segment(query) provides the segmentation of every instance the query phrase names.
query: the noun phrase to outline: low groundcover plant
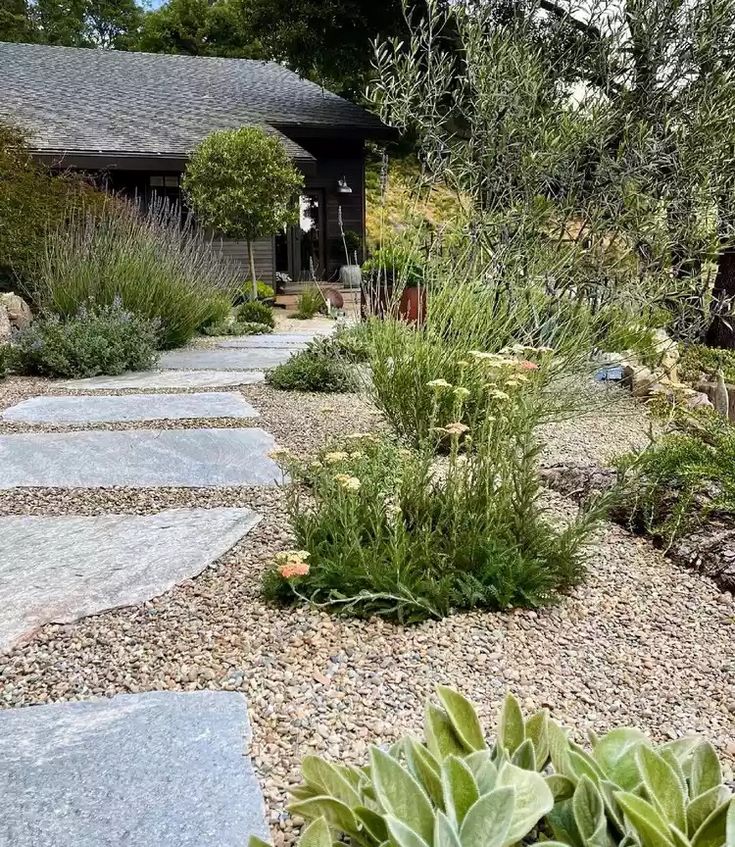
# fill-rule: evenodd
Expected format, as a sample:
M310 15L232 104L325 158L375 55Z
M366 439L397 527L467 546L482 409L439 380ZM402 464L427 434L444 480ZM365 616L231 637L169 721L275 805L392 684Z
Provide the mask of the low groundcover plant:
M330 393L351 392L357 389L357 381L350 367L351 352L334 339L316 340L308 343L305 349L291 356L288 360L267 373L266 382L277 389L285 390Z
M160 325L158 321L144 318L129 312L117 298L108 306L83 306L74 314L64 319L54 314L39 317L31 326L17 335L17 344L13 349L13 364L16 369L27 373L63 377L87 377L104 374L116 375L128 370L145 370L151 368L156 360Z
M309 463L281 452L277 455L292 476L287 504L298 544L310 554L305 573L285 575L276 562L263 578L266 596L284 602L304 600L355 615L379 614L408 624L429 617L440 618L455 610L475 608L505 609L514 606L539 606L582 578L584 545L602 509L597 503L560 528L547 521L540 497L532 377L537 365L525 359L477 354L485 379L483 415L476 414L473 428L461 422L469 389L438 378L430 386L436 397L432 419L432 437L417 447L406 447L387 436L358 433L342 443L324 449ZM450 395L450 420L439 416ZM438 442L447 454L436 459Z
M303 783L291 790L293 801L288 810L309 822L300 839L302 847L332 847L333 838L361 847L509 847L541 843L549 847L731 847L735 842L735 800L725 784L716 752L707 741L690 736L656 745L637 729L621 727L600 737L590 733L590 748L571 741L569 732L542 710L526 718L514 696L508 695L500 712L496 742L488 743L473 705L453 688L437 686L440 705L426 704L424 741L407 736L387 750L372 746L369 765L358 768L307 755L302 764ZM263 842L254 837L250 847L263 847Z

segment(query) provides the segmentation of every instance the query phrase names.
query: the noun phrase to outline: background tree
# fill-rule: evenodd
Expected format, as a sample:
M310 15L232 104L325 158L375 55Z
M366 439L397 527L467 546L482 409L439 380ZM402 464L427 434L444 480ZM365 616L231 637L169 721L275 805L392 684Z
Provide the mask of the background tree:
M149 52L245 58L264 58L263 50L251 27L246 4L238 0L170 0L158 9L148 12L145 16L137 48Z
M200 225L226 237L246 241L253 289L253 300L257 299L257 284L252 241L274 235L285 226L298 221L297 193L303 184L303 176L293 165L281 142L258 128L248 127L212 133L199 144L190 158L183 180L183 189L188 203Z
M656 280L654 299L674 314L676 330L690 338L702 336L715 267L735 234L732 125L735 120L735 86L732 44L735 15L734 0L624 0L620 3L585 6L586 19L574 17L572 4L559 3L554 14L538 1L461 3L444 10L436 0L428 0L428 15L414 17L414 33L408 45L391 40L380 46L375 60L379 79L372 96L385 117L415 137L428 174L439 175L468 201L478 241L491 255L500 238L516 238L520 227L536 242L550 239L584 248L597 267L587 267L587 280L568 278L577 291L593 283L600 297L613 286L627 285L632 292L639 279ZM453 39L444 38L448 28L457 33Z
M406 37L410 35L404 16L401 0L248 0L238 0L246 10L251 30L262 42L267 55L288 65L291 69L353 99L360 97L370 74L374 38Z

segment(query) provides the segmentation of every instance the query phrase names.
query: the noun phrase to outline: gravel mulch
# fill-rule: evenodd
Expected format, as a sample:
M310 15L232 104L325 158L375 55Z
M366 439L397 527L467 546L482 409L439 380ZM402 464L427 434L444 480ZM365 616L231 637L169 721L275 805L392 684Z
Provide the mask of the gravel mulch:
M265 515L261 523L236 547L202 575L143 605L102 614L69 626L47 625L29 642L0 659L0 706L7 707L155 689L191 690L201 688L243 691L248 696L254 733L252 752L264 788L275 844L291 844L296 831L284 812L288 786L297 779L300 759L311 751L362 763L370 743L390 742L407 731L420 732L423 701L439 682L455 685L475 701L489 729L506 688L514 691L528 708L547 706L558 719L575 725L578 737L588 728L601 732L619 724L636 724L660 740L693 731L711 738L730 768L735 758L735 603L704 578L677 568L648 543L613 525L605 525L591 553L587 581L552 608L503 614L470 613L405 629L377 620L363 621L335 618L310 607L283 609L265 606L259 595L259 578L275 552L292 544L278 489L231 489L83 490L36 489L0 492L0 514L48 514L151 513L170 506L246 505ZM280 444L307 454L333 435L380 426L379 417L366 401L354 395L308 395L277 392L262 384L243 388L241 393L262 413L257 423L272 432ZM647 423L641 407L620 394L618 415L601 408L589 417L550 427L545 462L569 454L599 461L645 438ZM570 507L567 500L551 492L545 496L551 516L563 519Z

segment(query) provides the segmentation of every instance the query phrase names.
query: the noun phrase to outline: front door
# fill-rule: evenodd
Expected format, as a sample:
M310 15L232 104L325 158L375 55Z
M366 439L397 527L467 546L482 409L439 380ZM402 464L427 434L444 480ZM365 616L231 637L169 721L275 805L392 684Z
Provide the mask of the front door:
M301 195L299 199L299 222L289 229L291 277L295 280L325 279L325 264L325 221L324 192L320 190L313 190Z

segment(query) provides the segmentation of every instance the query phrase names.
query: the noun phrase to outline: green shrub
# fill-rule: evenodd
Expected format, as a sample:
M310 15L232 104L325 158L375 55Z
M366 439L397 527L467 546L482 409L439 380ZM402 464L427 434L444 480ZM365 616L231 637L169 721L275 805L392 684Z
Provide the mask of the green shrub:
M262 281L257 281L256 285L257 291L257 299L260 301L272 301L275 296L275 291L273 287ZM235 302L236 305L249 301L253 299L252 284L249 280L241 286L239 293L236 295Z
M363 263L362 270L367 282L373 284L383 281L390 285L402 285L408 287L417 286L423 284L425 280L425 269L415 251L404 247L399 244L385 246L375 251L370 258Z
M179 346L187 342L203 324L222 314L225 298L230 299L238 283L236 272L211 246L205 234L189 225L182 226L177 211L165 205L153 205L145 216L131 205L116 201L107 203L96 215L76 215L68 224L50 233L35 262L33 298L40 310L69 317L75 314L81 304L110 305L118 297L126 309L142 317L160 320L160 345L165 348Z
M83 209L92 210L107 202L103 193L94 189L82 176L71 173L56 175L33 158L27 148L23 133L14 128L0 125L0 290L17 286L18 282L27 283L37 255L43 252L48 233L64 223L69 216Z
M262 323L233 321L225 321L223 322L209 325L202 330L204 335L213 336L236 336L265 334L272 333L272 328Z
M496 740L489 744L473 705L453 688L437 686L440 705L426 702L423 742L407 735L388 750L371 746L369 766L360 768L308 755L302 762L303 783L293 788L289 811L309 822L300 842L303 847L332 847L334 841L362 847L517 847L521 844L566 847L729 847L735 840L735 799L725 783L716 751L707 741L691 736L655 745L637 728L619 727L600 737L593 735L588 748L571 741L569 732L542 710L525 719L517 699L508 694L499 715ZM250 847L262 847L263 842L254 837Z
M275 326L275 319L271 307L264 303L257 301L247 301L240 306L237 311L237 321L244 323L259 323L272 328Z
M679 374L682 379L689 382L697 382L703 373L707 378L712 378L721 368L726 382L730 383L735 382L735 350L730 350L706 347L702 345L689 345L683 348L678 367Z
M400 437L417 445L431 435L436 395L431 386L436 379L443 379L470 392L462 406L462 422L474 427L474 416L484 414L485 370L492 367L492 356L526 358L540 367L533 384L537 386L535 409L539 420L567 414L574 403L580 381L567 379L571 373L586 374L596 331L594 319L586 304L549 296L535 285L517 289L512 296L506 291L451 279L446 282L435 281L428 289L425 320L418 327L393 318L369 320L372 385L375 402ZM440 397L439 416L450 421L453 399L448 394ZM474 358L473 352L491 359Z
M320 349L326 354L335 356L352 363L363 363L370 360L370 328L365 322L347 327L340 327L333 333L321 339L316 339L308 345L313 349Z
M263 587L267 598L284 602L307 600L339 612L363 616L378 614L407 624L430 617L440 618L456 610L476 608L505 609L515 606L538 606L552 600L558 592L577 582L583 574L582 549L597 516L592 510L560 529L547 524L539 498L539 481L536 463L539 448L525 417L523 394L507 388L488 390L485 423L472 431L455 419L445 423L435 416L436 439L446 440L449 457L436 466L434 442L412 451L368 434L319 453L318 461L307 464L286 456L285 463L293 481L289 489L288 508L298 545L309 554L308 573L295 580L285 577L278 560L266 574ZM435 393L452 393L456 412L465 398L449 384L435 386Z
M320 290L315 285L304 289L299 296L297 302L297 310L290 317L297 319L308 319L313 318L318 313L326 310L326 304Z
M224 295L211 298L208 302L208 308L207 313L197 329L206 333L206 329L212 325L220 325L227 322L228 318L230 317L232 305L229 297Z
M109 305L82 307L72 317L62 318L54 314L39 318L28 328L18 334L14 355L14 366L26 373L63 377L86 377L100 375L116 375L129 370L146 370L153 366L156 359L156 350L159 325L157 321L143 318L126 310L118 300Z
M356 390L356 381L348 365L343 361L324 352L316 346L299 352L291 356L286 362L267 372L265 381L275 388L283 390L330 393L349 392Z
M735 521L735 427L725 417L710 409L692 410L676 407L671 415L666 432L641 451L629 453L619 458L616 463L623 478L618 495L634 526L662 539L668 544L685 533L702 526L715 517L731 522Z

